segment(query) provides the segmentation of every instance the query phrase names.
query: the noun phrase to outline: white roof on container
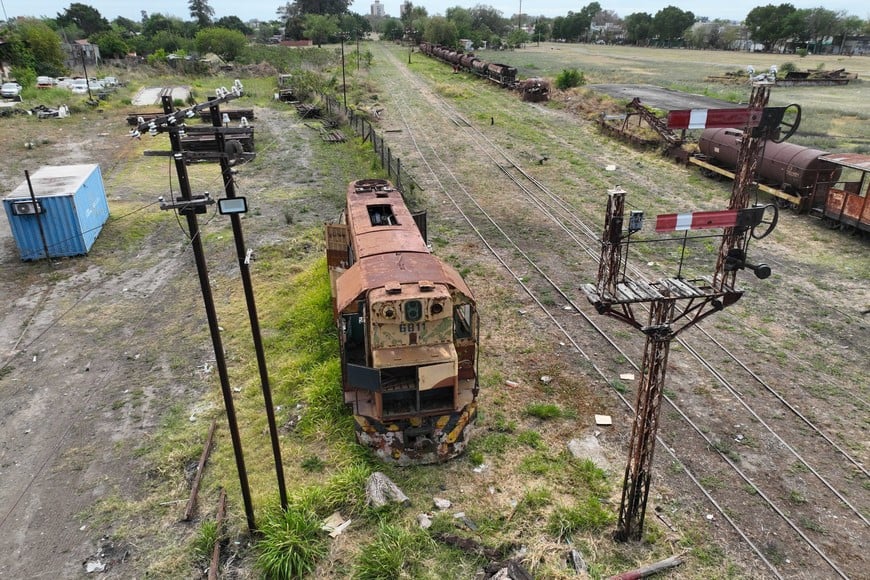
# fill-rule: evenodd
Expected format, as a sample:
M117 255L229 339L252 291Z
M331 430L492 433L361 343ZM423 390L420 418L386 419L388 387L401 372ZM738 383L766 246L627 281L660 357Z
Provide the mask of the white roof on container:
M62 196L75 194L86 180L98 166L97 164L84 164L80 165L52 166L43 166L30 175L30 181L33 187L34 194L37 198L53 196ZM9 194L5 199L19 199L23 198L30 199L30 190L26 179Z

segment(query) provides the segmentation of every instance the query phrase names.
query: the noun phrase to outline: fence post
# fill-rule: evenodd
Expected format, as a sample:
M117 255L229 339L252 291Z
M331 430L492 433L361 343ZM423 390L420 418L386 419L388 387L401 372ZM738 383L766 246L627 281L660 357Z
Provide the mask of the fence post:
M402 184L401 175L401 162L398 157L396 160L396 172L395 170L396 178L397 188L404 193L404 189Z
M392 176L392 161L391 150L388 146L387 149L387 168L388 176Z

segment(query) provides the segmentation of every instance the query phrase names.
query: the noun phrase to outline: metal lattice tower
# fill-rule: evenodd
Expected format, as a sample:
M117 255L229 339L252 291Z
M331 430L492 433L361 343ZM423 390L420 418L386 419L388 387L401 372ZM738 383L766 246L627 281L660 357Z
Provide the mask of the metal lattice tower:
M580 287L598 312L621 320L640 330L646 337L642 367L642 375L636 398L629 453L625 471L616 539L622 541L641 539L651 478L654 453L671 341L682 331L739 300L744 292L735 287L736 271L749 267L761 278L770 273L766 266L752 266L746 263L746 250L755 227L763 222L763 208L748 208L754 179L765 141L779 127L785 109L766 109L770 84L753 87L749 108L745 112L748 122L738 159L738 167L727 211L717 213L729 218L726 226L706 225L700 227L725 227L713 276L688 279L680 275L651 282L625 277L627 254L623 249L627 237L641 228L630 220L628 230L624 233L625 192L619 188L609 191L597 282ZM646 317L641 309L646 306Z

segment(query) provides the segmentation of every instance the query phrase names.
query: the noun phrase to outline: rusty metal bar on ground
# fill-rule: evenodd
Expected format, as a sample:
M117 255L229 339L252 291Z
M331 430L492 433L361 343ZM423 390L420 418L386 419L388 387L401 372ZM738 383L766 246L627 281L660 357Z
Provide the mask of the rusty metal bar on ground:
M208 576L208 580L217 580L220 561L220 542L221 530L226 509L226 493L224 489L221 489L218 510L216 520L216 532L212 555Z
M195 508L199 489L204 468L210 453L213 443L214 434L216 426L216 419L213 420L209 429L205 445L200 458L195 476L192 484L190 497L187 503L182 521L189 521Z
M656 574L662 571L679 566L684 562L683 558L677 555L644 567L629 571L611 577L607 580L636 580L648 577Z

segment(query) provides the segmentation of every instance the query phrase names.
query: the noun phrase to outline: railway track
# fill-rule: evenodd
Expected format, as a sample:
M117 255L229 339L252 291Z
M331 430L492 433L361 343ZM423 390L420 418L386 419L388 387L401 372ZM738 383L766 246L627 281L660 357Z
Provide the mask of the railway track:
M776 388L730 347L716 340L703 327L682 337L678 344L683 353L669 383L675 390L666 394L667 405L660 435L664 450L680 460L691 480L753 553L761 570L773 577L819 577L859 577L866 566L863 554L841 549L838 537L867 538L866 499L862 491L869 477L862 461L801 411L794 399L800 391ZM574 289L582 282L595 280L598 233L576 206L561 198L512 159L500 147L444 101L432 95L423 82L392 58L403 77L391 87L390 94L400 94L402 82L427 99L451 123L438 127L438 135L428 134L415 117L420 106L396 103L417 156L432 180L512 277L520 284L572 347L588 359L604 381L612 382L626 362L639 372L637 340L617 341L618 327L610 321L586 315ZM456 142L462 142L463 157L489 161L478 165L476 175L487 184L500 183L497 191L523 199L525 215L518 219L515 204L511 211L457 176ZM552 240L552 247L575 250L582 259L568 267L554 267L539 239ZM774 416L766 419L758 409L774 409ZM829 498L811 506L805 497ZM859 411L867 403L859 399L854 408ZM717 453L696 453L704 448ZM602 340L610 347L602 353ZM625 406L630 402L619 392Z

